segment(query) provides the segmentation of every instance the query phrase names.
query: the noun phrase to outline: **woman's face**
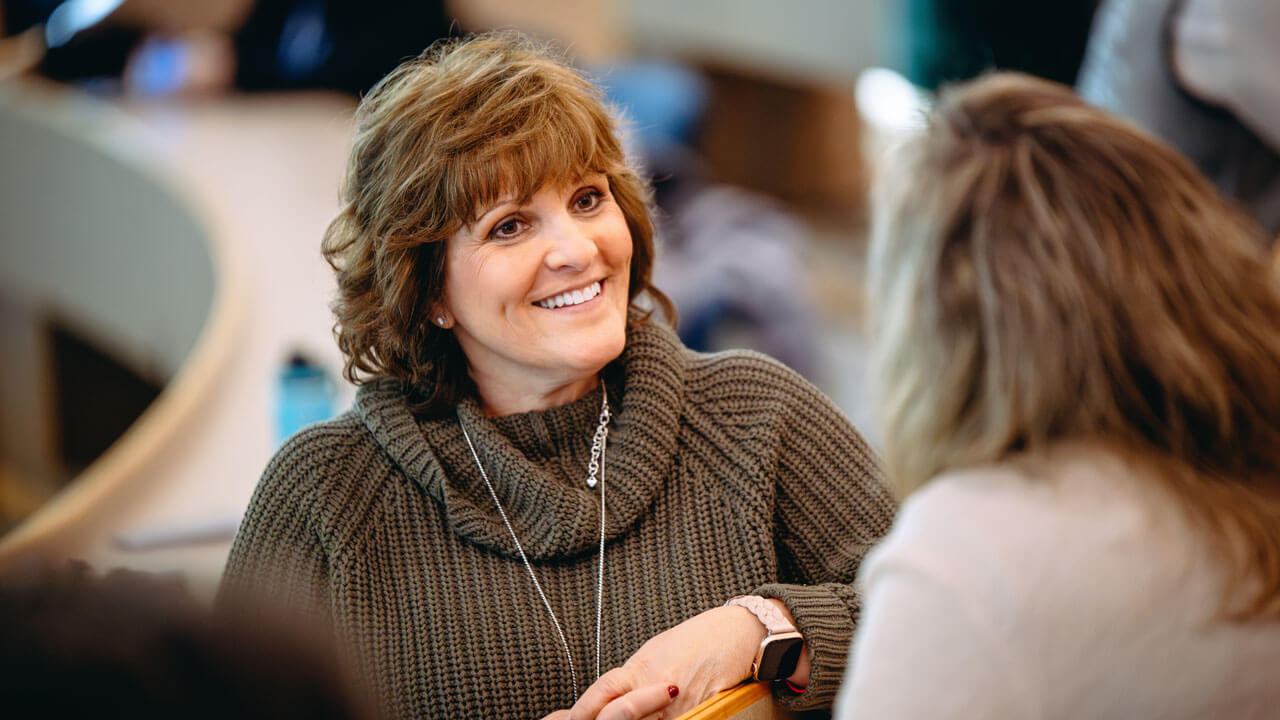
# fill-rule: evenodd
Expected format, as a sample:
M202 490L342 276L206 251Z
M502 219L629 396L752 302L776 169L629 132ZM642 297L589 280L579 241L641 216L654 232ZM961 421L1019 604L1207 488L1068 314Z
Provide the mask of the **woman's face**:
M445 284L443 302L482 398L496 391L507 393L593 381L596 373L621 353L625 344L632 239L623 213L612 196L606 175L592 172L576 180L544 185L524 204L508 198L482 210L477 222L460 230L447 240Z

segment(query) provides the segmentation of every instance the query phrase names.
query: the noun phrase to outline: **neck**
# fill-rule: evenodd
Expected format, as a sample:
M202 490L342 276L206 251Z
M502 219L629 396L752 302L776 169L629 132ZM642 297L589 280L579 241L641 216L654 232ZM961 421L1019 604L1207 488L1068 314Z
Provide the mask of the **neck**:
M591 374L568 381L538 383L531 380L515 385L489 381L473 372L472 377L475 383L483 412L490 417L502 416L543 410L568 404L588 394L599 382L597 374Z

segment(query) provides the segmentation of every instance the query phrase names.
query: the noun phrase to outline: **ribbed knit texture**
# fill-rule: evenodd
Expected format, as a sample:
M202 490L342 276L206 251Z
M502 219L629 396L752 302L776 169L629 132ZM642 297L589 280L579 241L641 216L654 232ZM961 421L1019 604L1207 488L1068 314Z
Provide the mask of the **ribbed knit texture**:
M454 717L535 718L574 702L564 651L462 437L458 422L465 422L490 479L567 635L581 691L594 680L596 569L599 534L599 494L585 485L586 467L601 400L599 389L565 407L507 417L485 418L473 400L460 405L457 418L417 421L396 385L384 381L361 387L352 412L304 430L286 443L265 471L234 543L224 580L224 594L250 591L321 614L353 648L386 713L399 718ZM811 685L802 696L779 690L777 699L795 709L830 707L843 671L860 604L851 584L864 554L892 524L893 504L872 451L828 399L793 372L760 354L738 351L709 355L690 353L665 327L643 325L635 329L608 385L613 412L605 472L607 506L602 664L606 670L624 662L648 638L737 594L756 592L785 600L811 649Z

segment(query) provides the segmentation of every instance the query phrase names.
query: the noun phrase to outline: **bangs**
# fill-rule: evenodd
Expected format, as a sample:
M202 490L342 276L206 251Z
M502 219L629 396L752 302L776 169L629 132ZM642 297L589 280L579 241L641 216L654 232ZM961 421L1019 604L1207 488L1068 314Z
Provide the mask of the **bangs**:
M447 233L473 223L489 208L501 201L526 202L545 185L573 181L595 171L612 178L626 165L620 145L615 138L611 120L594 96L577 97L548 93L550 97L534 95L484 125L473 142L446 155L442 201L452 217Z

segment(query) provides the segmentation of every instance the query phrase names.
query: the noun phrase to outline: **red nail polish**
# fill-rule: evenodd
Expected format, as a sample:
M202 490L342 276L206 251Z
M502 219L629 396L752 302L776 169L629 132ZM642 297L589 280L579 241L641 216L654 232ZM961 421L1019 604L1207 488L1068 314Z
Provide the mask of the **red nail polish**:
M670 698L675 698L679 693L678 687L674 685L670 685L667 689L668 694Z

